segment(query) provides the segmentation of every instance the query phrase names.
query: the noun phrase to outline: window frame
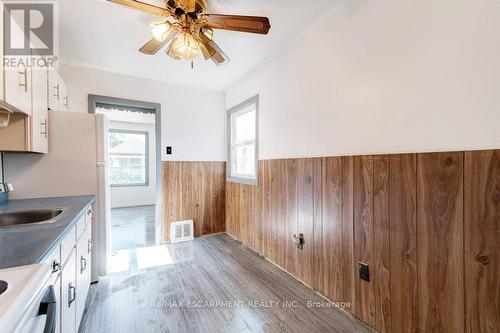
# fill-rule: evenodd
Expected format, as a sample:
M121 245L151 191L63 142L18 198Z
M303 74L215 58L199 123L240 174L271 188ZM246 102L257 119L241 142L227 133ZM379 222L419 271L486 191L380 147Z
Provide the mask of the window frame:
M227 152L226 175L226 181L229 182L251 185L258 185L259 165L259 95L256 95L231 108L226 111L226 130L227 140L226 146ZM232 139L232 123L231 119L233 114L240 112L251 105L255 105L255 177L243 177L240 175L232 175L233 156L232 151L233 146Z
M137 187L141 186L145 187L149 186L150 177L149 176L149 132L147 131L128 130L124 129L108 129L108 149L109 151L109 134L112 133L138 134L146 136L145 137L145 182L141 183L116 184L111 184L111 172L108 168L109 176L110 187L120 188L125 187ZM108 158L111 155L108 151ZM111 165L108 166L111 168Z

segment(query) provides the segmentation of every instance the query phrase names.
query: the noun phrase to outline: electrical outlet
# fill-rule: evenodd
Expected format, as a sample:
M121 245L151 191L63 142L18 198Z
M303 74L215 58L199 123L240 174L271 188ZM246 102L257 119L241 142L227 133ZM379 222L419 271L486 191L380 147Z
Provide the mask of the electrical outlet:
M360 279L367 281L370 281L369 271L369 267L368 264L360 262L358 262L359 274Z
M303 250L304 243L304 235L301 233L297 234L293 234L292 237L292 238L296 246L299 250Z

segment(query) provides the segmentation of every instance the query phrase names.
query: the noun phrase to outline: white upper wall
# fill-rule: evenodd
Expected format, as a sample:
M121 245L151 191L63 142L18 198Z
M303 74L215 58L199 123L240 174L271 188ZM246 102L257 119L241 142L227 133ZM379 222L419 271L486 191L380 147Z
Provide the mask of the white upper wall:
M226 91L226 110L256 94L260 94L260 159L352 154L439 151L473 149L500 148L500 44L497 39L500 28L500 2L492 0L459 0L421 1L399 0L375 1L351 0L318 25L308 31L283 53Z
M193 161L221 161L225 160L224 133L224 97L223 93L171 85L159 82L76 66L66 64L60 66L60 72L68 88L68 106L70 111L88 113L88 95L91 94L157 103L161 103L162 153L162 160ZM173 155L166 155L165 146L173 146Z

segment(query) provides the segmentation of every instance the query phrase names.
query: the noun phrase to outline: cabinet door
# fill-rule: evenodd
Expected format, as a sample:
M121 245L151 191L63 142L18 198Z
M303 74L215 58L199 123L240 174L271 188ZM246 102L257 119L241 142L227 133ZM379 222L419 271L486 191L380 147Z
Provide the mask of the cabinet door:
M87 210L85 215L86 217L86 226L91 226L92 222L93 213L93 209L91 205Z
M61 282L61 278L59 275L53 285L56 301L57 306L56 321L56 326L55 333L61 333Z
M21 110L23 112L29 115L31 114L31 69L20 66L16 68L4 68L5 82L5 101Z
M78 328L82 317L85 306L86 300L87 295L89 290L91 279L91 249L90 245L91 235L91 226L89 225L85 230L81 236L78 242L77 247L77 263L78 267L77 272L77 289L76 312L76 327Z
M57 111L59 110L60 96L61 96L60 91L61 90L60 85L60 78L57 72L53 69L49 69L48 74L48 89L47 93L48 101L48 108L51 110Z
M61 278L60 249L56 248L49 256L44 262L48 264L52 267L52 274L50 278L49 283L53 286L56 299L57 308L56 319L56 328L55 333L60 333L61 307Z
M47 87L47 69L32 69L32 87L33 91L32 110L32 151L40 153L48 153L48 122Z
M76 283L76 251L72 250L70 256L63 269L61 277L61 333L76 333L76 300L77 296Z
M59 81L60 94L59 107L59 111L68 111L68 104L67 106L68 101L68 97L66 85L64 81L60 78Z

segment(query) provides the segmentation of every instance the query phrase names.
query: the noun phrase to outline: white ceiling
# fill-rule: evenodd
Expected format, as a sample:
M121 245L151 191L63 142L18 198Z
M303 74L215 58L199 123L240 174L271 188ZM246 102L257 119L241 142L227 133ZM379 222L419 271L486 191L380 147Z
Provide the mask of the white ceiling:
M153 56L144 55L138 52L139 47L150 39L149 23L162 20L161 18L101 0L61 0L60 5L60 56L64 61L98 69L180 85L218 90L223 90L256 67L285 48L299 36L304 30L318 22L345 0L208 0L208 12L213 13L268 16L271 22L270 34L266 36L215 30L215 40L230 58L231 62L224 66L217 66L211 61L206 61L201 57L195 61L195 68L191 69L187 61L176 61L166 56L163 49ZM142 0L157 4L160 0Z

